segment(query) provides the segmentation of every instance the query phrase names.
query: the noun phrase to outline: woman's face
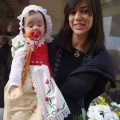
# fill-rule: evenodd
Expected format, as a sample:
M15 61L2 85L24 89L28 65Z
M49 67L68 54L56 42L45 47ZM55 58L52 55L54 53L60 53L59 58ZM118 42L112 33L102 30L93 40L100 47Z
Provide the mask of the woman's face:
M71 12L69 15L69 24L73 32L73 35L82 36L80 35L84 36L87 36L92 26L93 22L93 15L89 15L89 11L87 2L83 1L75 7Z
M45 25L43 15L39 12L31 12L26 18L25 16L24 23L24 28L25 34L29 35L30 37L32 32L40 31L41 33L41 34L40 38L44 36L45 32Z

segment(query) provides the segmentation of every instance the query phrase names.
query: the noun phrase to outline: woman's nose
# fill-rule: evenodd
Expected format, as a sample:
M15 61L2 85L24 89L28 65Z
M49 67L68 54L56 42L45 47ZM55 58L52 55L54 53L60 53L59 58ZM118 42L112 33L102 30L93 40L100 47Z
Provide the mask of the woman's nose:
M78 11L77 13L76 11L75 18L77 20L82 19L82 14Z

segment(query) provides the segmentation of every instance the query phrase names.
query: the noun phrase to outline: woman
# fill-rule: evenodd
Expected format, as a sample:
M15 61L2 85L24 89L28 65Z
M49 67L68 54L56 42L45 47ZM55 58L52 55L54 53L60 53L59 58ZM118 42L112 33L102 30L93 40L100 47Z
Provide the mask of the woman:
M110 81L111 85L111 87L115 87L114 76L115 78L115 73L113 65L111 58L106 49L104 45L104 40L105 38L103 28L102 14L101 5L99 0L69 0L66 5L64 11L64 15L65 17L63 26L57 35L53 36L55 40L53 40L53 42L49 44L49 51L50 63L53 70L53 74L57 84L63 95L70 109L71 113L67 119L68 120L70 120L75 116L81 113L81 106L82 100L84 97L84 104L87 111L88 106L92 99L93 99L104 92L105 92L107 82Z

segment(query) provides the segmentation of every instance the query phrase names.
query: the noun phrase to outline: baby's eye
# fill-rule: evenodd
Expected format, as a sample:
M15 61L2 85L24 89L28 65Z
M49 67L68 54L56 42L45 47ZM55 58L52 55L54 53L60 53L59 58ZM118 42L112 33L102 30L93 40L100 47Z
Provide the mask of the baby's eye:
M32 28L34 26L30 25L28 27Z
M43 25L39 24L38 24L39 27Z

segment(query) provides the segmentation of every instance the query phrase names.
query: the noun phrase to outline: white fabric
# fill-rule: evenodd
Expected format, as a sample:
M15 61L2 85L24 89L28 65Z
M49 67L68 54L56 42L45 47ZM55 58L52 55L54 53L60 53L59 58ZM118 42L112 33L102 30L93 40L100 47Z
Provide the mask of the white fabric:
M25 43L27 42L27 41L25 37L21 34L18 35L14 38L12 40L12 48L11 50L13 59L12 62L10 74L9 79L11 81L10 84L11 86L15 85L13 86L19 86L20 84L21 79L22 71L24 67L26 59L24 58L27 57L28 51L28 49L29 45ZM41 47L44 43L46 39L44 36L40 41L38 45L38 47ZM32 51L34 51L34 41L32 40L31 39L30 44L32 48Z
M41 6L34 5L30 5L26 7L25 7L21 15L17 17L20 21L19 23L20 27L19 26L20 32L21 33L22 33L23 23L23 18L29 15L27 14L31 11L38 11L42 12L46 20L47 26L47 30L46 34L50 35L52 31L52 23L51 18L48 14L47 16L47 10L42 8Z
M11 86L16 85L14 86L19 86L21 81L22 71L25 64L25 60L24 51L22 51L18 54L17 52L15 55L12 61L11 69L9 79L11 81L10 84Z
M10 74L9 77L10 82L11 80L10 84L11 86L16 85L14 86L19 86L20 84L22 73L22 71L24 67L26 59L24 58L27 56L28 52L28 44L27 46L25 38L21 35L21 36L20 35L16 36L13 40L12 38L12 46L11 50L13 59L12 61Z
M25 37L21 34L18 35L14 38L12 40L12 48L11 50L13 59L12 61L11 70L9 78L10 82L11 80L10 84L11 86L16 85L14 86L19 86L20 84L22 72L23 68L25 64L25 57L27 56L28 52L28 46L29 48L28 44L25 43L27 42ZM43 45L46 40L46 37L43 37L40 41L38 45L38 47L42 47L40 46ZM34 51L34 41L32 40L31 39L30 44L32 48L32 51Z
M44 116L44 120L64 120L64 118L66 118L70 112L68 107L63 97L56 84L55 83L53 78L50 78L50 75L48 67L46 65L42 65L40 66L30 66L30 70L33 84L36 94L37 92L37 97L40 104L41 104L42 112ZM48 102L45 101L46 97L47 98ZM63 110L61 109L64 108Z
M44 120L43 117L41 109L41 105L38 102L38 98L37 100L36 94L34 90L32 81L31 80L31 75L29 70L27 76L27 77L24 84L23 89L23 91L21 91L20 92L19 87L14 86L10 86L10 81L8 81L4 89L4 112L3 119L1 120Z
M44 115L44 120L64 120L65 116L66 118L70 112L68 107L60 91L55 83L53 78L50 77L50 74L48 66L44 65L39 66L37 65L30 65L29 68L32 79L33 86L37 95L38 101L40 103L42 111L43 117ZM9 80L11 86L15 85L18 86L20 85L22 71L24 67L26 59L25 60L25 56L28 54L28 50L29 44L26 44L26 39L21 35L23 34L20 34L13 39L12 40L12 46L13 44L12 51L13 59L11 69ZM45 39L41 40L41 44L39 46L40 48L42 44L43 46ZM31 47L33 44L32 40L30 43Z

